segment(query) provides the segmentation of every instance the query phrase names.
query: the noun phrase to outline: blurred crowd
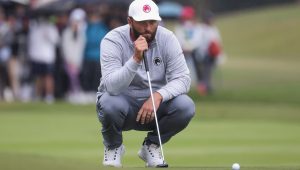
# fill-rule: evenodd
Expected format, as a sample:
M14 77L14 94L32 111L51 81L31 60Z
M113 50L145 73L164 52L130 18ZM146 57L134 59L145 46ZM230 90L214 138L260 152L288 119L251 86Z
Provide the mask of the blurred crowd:
M101 76L99 60L100 52L99 45L101 40L108 31L118 26L123 25L127 15L126 10L122 11L114 9L107 4L94 4L58 13L51 13L43 11L30 11L25 5L17 4L10 9L0 6L0 101L21 101L25 102L34 101L44 101L48 103L53 103L55 99L65 99L72 103L94 103L95 99L95 94ZM114 13L110 10L116 10Z
M101 76L100 65L100 41L108 31L121 25L126 24L127 9L114 9L109 4L103 4L89 5L68 11L51 13L43 11L31 11L24 5L17 4L8 10L8 9L0 5L0 101L8 101L6 102L19 101L25 102L34 101L44 101L48 103L52 103L58 99L63 99L75 104L95 103L95 94ZM214 70L223 53L222 50L221 37L217 28L213 23L213 14L209 11L204 11L200 18L198 18L195 9L190 6L184 6L182 10L174 31L181 45L189 67L193 74L194 82L196 82L196 88L200 95L207 95L212 93L213 87L211 78Z
M220 32L214 23L214 15L211 11L207 10L201 12L200 18L197 17L195 9L191 6L184 6L181 12L179 23L175 27L174 33L177 37L182 48L189 68L192 73L192 77L194 81L198 94L202 96L206 96L212 94L214 89L214 85L213 80L214 71L218 64L223 63L225 55L222 49L222 44Z

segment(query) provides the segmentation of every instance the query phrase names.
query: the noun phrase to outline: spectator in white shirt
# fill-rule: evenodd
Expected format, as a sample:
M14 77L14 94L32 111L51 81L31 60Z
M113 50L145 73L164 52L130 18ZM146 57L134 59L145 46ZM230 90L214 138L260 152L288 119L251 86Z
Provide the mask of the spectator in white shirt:
M36 95L37 99L44 97L45 101L48 103L52 103L54 100L54 77L53 79L54 66L56 55L56 47L59 40L59 36L58 31L54 24L49 22L46 17L40 17L34 21L30 24L29 37L29 55L31 60L32 72L33 76L35 80Z

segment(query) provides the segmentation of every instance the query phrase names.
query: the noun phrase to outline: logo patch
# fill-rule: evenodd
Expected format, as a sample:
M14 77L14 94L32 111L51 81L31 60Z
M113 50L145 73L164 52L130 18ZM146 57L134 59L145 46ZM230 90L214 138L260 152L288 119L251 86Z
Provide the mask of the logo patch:
M153 61L153 63L157 66L158 66L162 63L162 59L159 57L155 57Z
M151 7L149 5L145 5L143 6L143 10L145 13L149 13L151 11Z

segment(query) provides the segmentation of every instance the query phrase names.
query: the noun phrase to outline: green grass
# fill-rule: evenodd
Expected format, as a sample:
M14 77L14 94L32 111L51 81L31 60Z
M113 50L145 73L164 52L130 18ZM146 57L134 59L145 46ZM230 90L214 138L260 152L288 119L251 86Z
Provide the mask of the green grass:
M175 137L172 141L165 145L165 155L171 167L188 167L192 168L201 167L225 169L235 162L239 162L242 167L256 167L276 167L296 169L300 167L300 138L298 133L300 130L299 119L300 121L299 106L283 104L274 108L273 104L263 104L201 101L197 103L197 115L187 129ZM6 169L98 169L102 167L101 162L103 149L99 132L100 125L97 120L93 105L85 106L74 106L63 103L50 106L39 103L34 104L1 104L0 125L1 140L0 145L0 165ZM144 132L125 132L124 141L127 149L124 161L124 167L144 167L143 163L138 158L136 154L144 137Z
M300 59L269 59L259 58L261 59L253 58L243 58L233 57L228 59L225 65L219 66L214 77L214 82L216 90L216 94L210 98L206 98L206 100L213 100L245 102L281 103L286 103L298 105L300 104L300 90L297 89L300 87L300 77L298 76L300 73ZM197 95L193 97L197 100Z
M213 169L228 170L234 162L239 162L243 170L271 169L282 170L300 170L300 89L299 48L300 42L295 40L300 34L298 30L300 26L300 13L299 6L293 5L242 12L218 18L217 22L223 37L225 50L228 57L225 65L220 66L215 75L216 94L206 97L199 97L193 89L190 93L196 104L196 115L189 126L164 146L165 157L172 169ZM0 103L0 170L30 170L34 169L55 170L105 169L101 165L103 150L102 140L99 130L101 126L97 119L94 105L87 105L81 106L58 102L53 105L48 105L41 103ZM124 143L126 147L126 153L123 161L124 169L144 169L144 164L137 156L137 152L145 135L143 132L130 131L124 133Z
M297 59L299 56L299 38L300 34L299 30L300 20L299 21L300 13L300 4L293 4L293 5L264 8L260 10L243 11L218 18L217 23L223 37L225 50L231 56L266 58Z

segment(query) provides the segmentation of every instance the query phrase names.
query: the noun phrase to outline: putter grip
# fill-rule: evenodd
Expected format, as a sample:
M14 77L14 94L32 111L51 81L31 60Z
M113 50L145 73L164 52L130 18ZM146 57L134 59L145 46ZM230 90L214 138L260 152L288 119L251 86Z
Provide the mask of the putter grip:
M147 60L146 51L143 52L143 57L146 71L149 71L148 61Z

